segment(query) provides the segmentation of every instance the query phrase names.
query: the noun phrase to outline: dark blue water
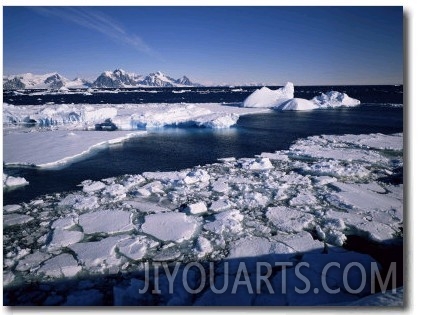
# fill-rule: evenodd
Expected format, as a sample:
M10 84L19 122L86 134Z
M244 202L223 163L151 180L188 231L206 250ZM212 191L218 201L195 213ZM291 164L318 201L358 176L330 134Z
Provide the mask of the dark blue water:
M251 157L262 152L271 152L282 149L288 149L292 142L299 138L320 134L373 133L378 132L388 134L403 131L403 108L383 105L372 100L370 104L364 104L358 107L320 110L302 112L288 111L246 116L240 118L236 127L225 130L217 130L194 128L167 128L149 132L147 136L130 140L119 145L110 147L60 170L46 170L31 168L5 168L6 174L23 176L29 181L30 185L4 193L4 203L6 204L32 200L42 194L73 190L82 181L88 179L97 180L117 175L141 173L145 171L171 171L214 162L220 157ZM379 99L383 99L382 103L399 103L402 93L390 92L397 96L386 102L378 93ZM359 87L362 93L366 87ZM357 97L348 91L349 96Z
M222 87L200 87L196 88L171 88L117 89L118 93L109 93L115 91L115 89L107 89L99 90L90 95L83 95L84 90L73 90L77 94L33 95L34 93L44 91L42 90L25 91L21 96L12 91L3 92L4 102L15 105L33 105L44 104L51 102L58 104L64 103L109 104L140 103L178 103L182 102L193 103L224 102L228 103L237 102L241 102L258 87L238 87L234 88ZM403 103L403 86L387 86L381 85L379 86L301 86L295 87L295 97L310 99L318 95L322 92L333 90L346 93L351 97L359 99L363 103ZM270 87L273 89L279 88L277 87Z

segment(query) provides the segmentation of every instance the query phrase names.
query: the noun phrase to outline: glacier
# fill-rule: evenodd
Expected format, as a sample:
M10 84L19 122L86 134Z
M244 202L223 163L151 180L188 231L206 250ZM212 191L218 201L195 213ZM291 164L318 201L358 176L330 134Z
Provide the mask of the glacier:
M4 206L4 296L7 303L47 305L101 305L107 302L116 305L366 305L373 303L400 305L403 301L400 287L397 294L371 295L369 280L362 282L358 268L351 269L347 280L354 289L363 283L361 294L349 293L344 286L344 272L350 262L359 263L364 273L369 274L371 266L380 264L375 257L348 249L347 244L353 237L362 238L364 242L385 247L401 242L403 223L403 183L394 184L385 179L386 175L394 175L403 164L403 134L363 134L359 135L322 135L299 139L287 150L263 153L249 158L222 158L220 162L172 172L152 172L108 178L98 181L85 180L77 191L41 196L32 202ZM182 281L186 276L190 285L201 283L200 268L176 269L177 262L185 266L193 263L204 264L207 271L214 267L215 288L222 288L226 278L230 289L224 294L217 294L207 281L198 295L186 291ZM246 285L240 285L236 293L231 295L239 270L253 278L260 274L258 261L273 275L267 281L276 291L248 292ZM303 281L295 273L295 268L305 263L310 266L301 270L313 289L304 295L296 292L294 286L303 286ZM341 288L338 294L326 293L321 285L321 276L327 263L336 263L338 267L329 268L327 281L330 288ZM148 283L159 286L159 292L138 292ZM30 282L33 295L18 287L24 282ZM168 291L169 272L173 275L174 293ZM156 270L151 264L149 278L145 273L148 262L161 266ZM365 168L364 172L344 171L354 169L358 164ZM276 262L290 263L290 267L282 268ZM286 279L288 284L283 294L281 284ZM329 172L322 166L332 163ZM59 285L68 280L72 285Z

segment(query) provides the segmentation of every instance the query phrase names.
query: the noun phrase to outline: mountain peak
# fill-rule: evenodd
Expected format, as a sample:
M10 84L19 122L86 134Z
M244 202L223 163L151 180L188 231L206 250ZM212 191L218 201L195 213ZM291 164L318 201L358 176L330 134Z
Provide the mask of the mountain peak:
M71 88L98 87L96 88L119 88L143 86L168 87L201 86L192 82L185 75L177 80L165 74L161 71L157 71L144 76L133 73L129 73L119 67L113 71L103 71L92 84L87 80L78 77L73 80L69 80L56 72L39 75L28 73L3 77L3 88L8 90L25 89L58 89L62 87Z

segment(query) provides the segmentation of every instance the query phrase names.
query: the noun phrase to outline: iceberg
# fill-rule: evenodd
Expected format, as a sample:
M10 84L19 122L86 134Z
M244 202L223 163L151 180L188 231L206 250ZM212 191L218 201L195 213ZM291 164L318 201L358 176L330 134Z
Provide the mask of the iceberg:
M323 93L320 95L313 98L312 101L320 107L322 108L331 107L347 106L348 107L355 106L360 104L360 101L356 99L350 97L345 93L343 93L335 91L330 91L325 94Z
M246 98L242 105L244 107L257 108L271 108L277 110L311 110L321 108L327 108L345 106L350 107L359 105L361 101L350 97L345 93L334 91L327 92L326 94L322 93L310 100L308 100L301 98L294 98L294 87L293 83L289 82L283 87L276 90L272 90L267 87L263 87L254 91L253 93Z
M305 99L299 98L293 98L279 105L274 107L274 109L279 110L301 110L299 111L306 110L312 110L318 108L318 106L313 102Z
M10 176L4 173L3 174L3 188L14 188L22 186L28 185L29 183L26 179L22 177L18 177Z
M262 87L261 89L258 89L251 94L246 99L243 103L243 107L258 107L271 108L279 106L285 102L293 98L294 96L294 86L292 82L287 82L285 86L281 88L276 90L272 90L266 87Z

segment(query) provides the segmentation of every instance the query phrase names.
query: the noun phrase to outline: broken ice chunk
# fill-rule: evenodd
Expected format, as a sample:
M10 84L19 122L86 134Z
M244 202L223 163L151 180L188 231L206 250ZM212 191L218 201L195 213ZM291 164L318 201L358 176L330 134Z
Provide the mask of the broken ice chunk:
M278 207L274 207L268 208L266 215L269 220L278 228L283 231L288 232L300 232L310 224L314 219L313 215L300 211L290 208L282 206Z
M192 237L196 231L199 225L197 220L192 217L183 213L169 212L167 213L160 213L147 215L145 218L145 222L142 226L142 230L144 233L149 234L161 240L166 241L182 242Z
M16 225L23 224L27 223L33 220L34 218L28 215L12 213L13 214L4 214L3 217L3 223L4 227L12 226Z
M55 278L63 277L72 277L76 275L81 269L76 260L69 254L64 253L50 259L45 262L37 272L39 274L44 274L47 276Z
M188 205L188 210L190 214L198 214L202 213L207 212L207 207L205 203L206 202L201 201L193 204Z
M103 210L99 211L82 214L79 218L79 224L83 229L84 233L88 234L99 233L107 233L111 234L116 233L127 232L133 230L135 227L132 222L132 216L131 212L127 211L119 210Z

